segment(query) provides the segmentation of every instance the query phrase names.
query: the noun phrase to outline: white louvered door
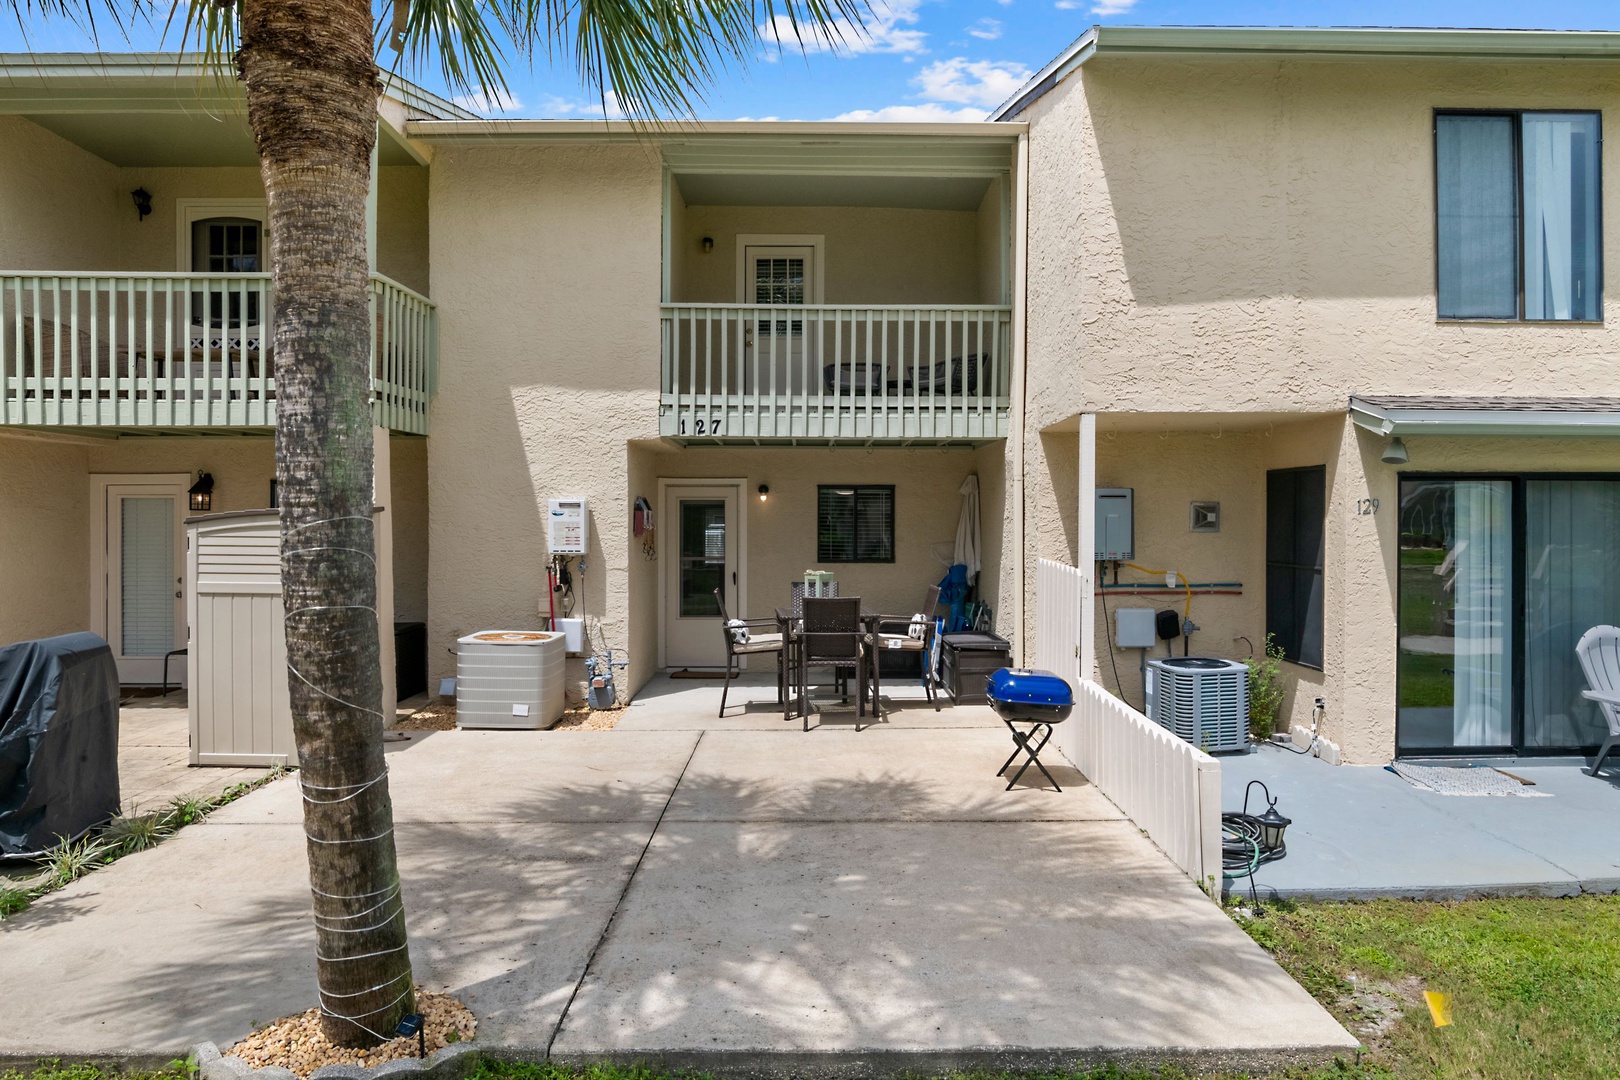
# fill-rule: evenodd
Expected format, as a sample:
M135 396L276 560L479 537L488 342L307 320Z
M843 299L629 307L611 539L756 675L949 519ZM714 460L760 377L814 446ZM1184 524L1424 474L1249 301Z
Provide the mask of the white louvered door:
M187 644L184 598L184 537L182 529L186 499L185 488L166 483L107 484L106 491L103 565L105 614L104 635L112 646L122 684L156 684L162 681L164 655ZM170 682L184 686L187 672L186 656L176 656L169 661Z

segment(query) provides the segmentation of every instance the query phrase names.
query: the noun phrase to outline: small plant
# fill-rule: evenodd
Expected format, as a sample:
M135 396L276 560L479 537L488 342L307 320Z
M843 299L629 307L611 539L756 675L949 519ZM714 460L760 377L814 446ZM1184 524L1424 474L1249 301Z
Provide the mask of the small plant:
M162 827L170 831L199 821L215 808L217 804L216 799L201 795L192 794L177 796L157 815Z
M0 886L0 920L25 910L29 907L32 901L32 896L30 890L8 886Z
M1274 641L1274 635L1267 633L1263 657L1251 657L1245 661L1249 671L1250 717L1250 730L1252 737L1259 741L1268 740L1277 729L1286 691L1282 678L1282 662L1285 657L1284 649Z
M168 836L172 830L165 827L156 813L140 815L115 817L108 825L101 838L121 855L149 849Z
M86 836L77 841L64 839L49 849L41 860L46 871L46 888L59 888L76 880L105 862L112 853L111 848L97 837Z

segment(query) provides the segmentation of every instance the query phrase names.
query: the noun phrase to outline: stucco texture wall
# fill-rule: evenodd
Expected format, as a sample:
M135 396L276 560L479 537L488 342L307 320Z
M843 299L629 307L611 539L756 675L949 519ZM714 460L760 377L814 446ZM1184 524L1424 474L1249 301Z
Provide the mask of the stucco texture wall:
M1620 87L1575 64L1276 60L1184 61L1104 58L1083 67L1030 109L1029 364L1031 417L1036 430L1081 411L1324 411L1342 409L1350 392L1582 395L1620 370L1614 328L1610 327L1437 323L1434 297L1432 113L1435 108L1617 109ZM1620 221L1620 185L1608 183L1603 216ZM1620 162L1609 144L1603 166L1612 178ZM1608 261L1620 255L1612 228L1605 241Z
M20 116L0 116L0 215L0 270L75 270L117 266L119 254L120 215L127 210L129 219L136 217L127 190L119 191L119 169Z
M917 611L928 586L939 582L947 569L934 552L950 558L960 511L959 487L968 475L978 473L981 481L981 512L994 499L993 518L984 521L986 560L985 579L993 589L999 575L1000 531L999 481L993 484L988 501L983 491L987 478L981 464L992 464L999 475L1000 460L983 462L975 450L884 450L805 448L691 448L666 450L650 455L648 467L661 478L742 477L747 521L748 618L770 618L775 607L787 607L792 582L801 581L806 568L833 571L844 596L860 596L868 606L888 613L907 614ZM817 561L817 486L825 484L892 484L895 488L895 559L893 563L821 563ZM754 492L761 482L770 486L769 498L762 504ZM676 543L672 528L661 531L660 544Z
M118 186L129 213L119 213L120 270L170 273L191 270L190 257L180 259L177 200L189 198L245 200L264 200L264 190L257 167L209 168L174 168L119 168ZM141 220L129 202L128 192L142 186L152 194L153 212Z
M590 501L590 541L582 610L598 639L625 648L629 627L632 546L626 485L630 440L657 437L662 167L654 147L619 147L441 147L430 180L432 293L440 311L440 377L428 447L430 663L435 677L452 673L454 637L480 629L537 628L546 586L545 511L551 497L584 496Z
M672 297L675 302L737 303L737 237L741 234L805 234L825 236L825 304L981 303L981 289L980 259L993 260L999 271L1000 251L979 252L980 223L975 212L862 207L689 206L673 221L672 241L675 251ZM701 241L706 235L716 241L713 252L702 253Z
M377 268L379 272L418 292L428 294L430 287L428 222L429 178L428 169L415 166L386 166L378 169Z
M83 443L13 435L0 431L0 586L0 644L89 629L89 514L88 447Z

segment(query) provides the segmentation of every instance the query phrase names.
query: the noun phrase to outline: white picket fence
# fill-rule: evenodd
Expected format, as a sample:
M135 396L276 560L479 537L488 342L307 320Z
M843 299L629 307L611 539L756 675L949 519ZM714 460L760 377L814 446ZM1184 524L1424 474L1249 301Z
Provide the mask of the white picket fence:
M1205 891L1218 898L1221 872L1220 835L1220 762L1156 724L1105 689L1080 669L1082 634L1092 629L1083 625L1085 591L1093 586L1080 569L1042 558L1036 571L1036 665L1061 675L1075 687L1076 709L1070 720L1058 728L1057 743L1072 763Z

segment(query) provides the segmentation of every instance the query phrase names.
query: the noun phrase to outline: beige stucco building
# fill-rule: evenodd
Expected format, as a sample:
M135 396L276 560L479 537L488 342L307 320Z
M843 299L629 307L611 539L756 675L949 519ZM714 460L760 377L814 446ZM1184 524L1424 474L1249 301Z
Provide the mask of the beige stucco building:
M1036 558L1097 568L1089 658L1098 681L1142 706L1141 661L1166 649L1244 659L1274 634L1287 648L1285 719L1330 758L1371 763L1402 753L1580 749L1602 738L1573 662L1573 640L1592 623L1620 621L1615 441L1616 343L1605 316L1601 116L1617 99L1612 34L1128 29L1089 32L983 125L716 123L652 131L611 123L481 119L397 81L380 102L374 209L377 415L395 619L427 623L430 679L454 674L456 638L478 630L539 628L552 614L584 616L592 645L628 655L631 692L658 670L720 663L715 587L734 615L767 616L810 567L882 610L912 611L951 561L963 481L978 478L984 542L976 589L1018 657L1032 657ZM114 638L130 682L156 681L155 657L186 642L183 607L151 614L169 589L127 588L121 567L172 555L188 486L209 473L215 511L267 506L273 458L274 378L256 327L271 298L263 265L232 244L263 244L263 195L241 113L215 83L153 58L9 57L0 105L0 641L89 628ZM553 499L587 501L588 546L566 562L572 588L552 594L547 527ZM1118 647L1118 608L1172 609L1198 629L1166 646ZM1097 490L1132 492L1130 555L1097 559ZM149 498L174 499L173 525L142 519Z
M1531 254L1530 230L1563 231L1564 248L1539 249L1591 296L1614 244L1599 222L1618 219L1597 122L1619 104L1609 35L1397 31L1099 29L1078 40L997 114L1029 124L1026 474L1027 554L1092 564L1096 532L1080 526L1094 489L1133 489L1134 557L1097 562L1096 677L1141 706L1140 650L1121 647L1108 607L1184 608L1189 591L1120 563L1179 573L1191 584L1192 653L1242 658L1262 649L1268 628L1288 640L1286 716L1302 743L1315 718L1325 755L1368 764L1400 753L1565 750L1601 742L1606 731L1575 661L1574 645L1586 628L1620 616L1613 543L1620 449L1610 435L1620 347L1603 305L1533 312L1526 267L1504 260L1507 307L1491 312L1456 307L1449 291L1496 270L1457 237L1455 204L1483 216L1478 174L1500 163L1505 233ZM1490 125L1506 138L1501 156L1456 159L1453 125ZM1565 190L1535 206L1526 175L1559 171ZM1563 159L1536 143L1556 123ZM1585 262L1569 254L1570 234L1589 248Z

